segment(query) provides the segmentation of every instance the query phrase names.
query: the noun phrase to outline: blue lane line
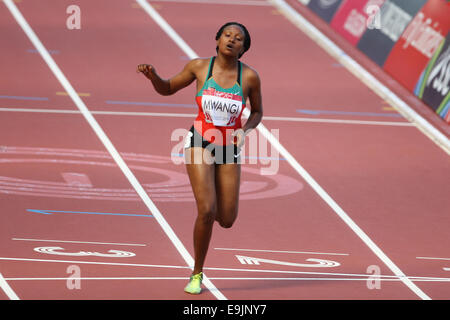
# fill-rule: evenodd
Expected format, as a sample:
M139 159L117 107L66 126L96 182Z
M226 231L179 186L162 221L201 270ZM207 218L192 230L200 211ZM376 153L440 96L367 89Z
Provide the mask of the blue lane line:
M342 64L338 63L334 63L333 62L332 67L340 68L344 67Z
M395 113L381 113L359 112L354 112L340 111L318 110L313 110L297 109L296 112L311 115L322 115L320 114L329 115L344 115L363 116L384 117L393 117L400 118L403 116L402 115Z
M61 53L60 52L59 50L48 50L48 53L52 55L57 54ZM28 49L27 52L32 53L38 53L38 50L34 49Z
M44 101L48 101L49 99L45 97L32 97L20 96L16 96L0 95L0 99L8 99L25 100L31 100Z
M39 213L49 215L55 213L63 213L82 214L86 214L105 215L124 216L147 217L153 217L152 215L134 214L128 214L114 213L110 213L90 212L84 212L70 211L66 211L46 210L26 209L28 212Z
M124 101L120 101L108 100L104 102L108 103L106 104L125 105L134 105L149 106L170 107L192 108L197 108L197 105L191 104L184 104L166 103L146 102L142 102Z

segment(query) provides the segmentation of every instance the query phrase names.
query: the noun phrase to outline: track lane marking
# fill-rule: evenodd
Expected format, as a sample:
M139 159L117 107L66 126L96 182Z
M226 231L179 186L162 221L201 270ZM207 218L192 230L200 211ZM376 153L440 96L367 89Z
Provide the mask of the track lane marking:
M313 252L291 251L281 250L274 250L254 249L249 249L229 248L214 248L215 250L234 251L242 251L261 252L280 253L285 253L304 254L327 255L340 255L347 256L350 254L344 253L333 253Z
M187 264L192 270L194 265L194 260L165 219L159 210L155 205L137 179L122 158L110 140L72 86L30 26L12 0L3 0L3 1L19 25L38 51L52 72L64 88L96 134L104 146L113 158L116 163L152 214L156 219L163 230ZM205 285L217 299L226 299L224 295L207 279L204 282Z
M406 286L422 299L428 300L432 299L427 295L409 279L406 276L400 269L370 238L350 217L336 202L313 178L285 148L281 144L261 122L257 128L260 132L289 163L297 172L332 209L347 225L388 268L398 277L399 277ZM150 6L146 0L136 0L150 16L185 53L192 59L199 57L165 20ZM250 114L249 108L244 108L243 113L244 117L248 118ZM283 8L284 12L287 9L280 4L277 8ZM273 3L278 3L283 1L277 1Z
M34 97L20 96L16 96L0 95L0 99L7 99L22 100L26 100L43 101L49 101L49 98L45 97Z
M66 277L38 277L34 278L26 277L14 277L4 278L8 281L51 281L60 280L67 281L68 279L73 280L149 280L188 280L190 277L71 277L70 278ZM210 280L239 280L262 281L334 281L373 281L373 277L361 278L317 277L318 278L306 277L210 277ZM426 278L424 279L413 279L417 282L450 282L450 278ZM376 281L386 281L397 282L402 281L399 279L381 278Z
M396 126L403 127L415 127L415 124L410 122L374 121L360 120L338 119L323 119L300 117L263 116L265 121L278 121L301 122L324 123L345 124L368 125ZM145 112L113 111L98 111L92 110L90 114L125 116L139 116L162 117L196 118L197 114L179 113L167 113ZM81 112L76 110L46 109L15 108L0 108L0 112L15 112L46 113L69 114L81 114Z
M37 239L17 238L13 238L10 240L19 241L42 242L47 242L68 243L76 243L91 244L108 245L112 245L133 246L147 246L146 244L142 244L124 243L120 243L100 242L84 241L64 240L59 240L41 239Z
M88 212L70 211L50 210L49 210L48 210L27 209L26 212L38 213L46 215L61 214L80 214L101 215L108 215L117 216L136 217L154 217L151 215L139 214L135 214L115 213L93 212Z
M12 289L6 281L2 274L0 272L0 288L3 290L10 300L20 300L20 299L17 295Z
M446 258L432 257L416 257L416 259L421 259L436 260L445 260L450 261L450 258Z
M0 260L9 261L39 262L52 263L88 264L89 265L115 266L132 267L154 268L173 269L189 269L189 266L163 265L144 264L134 263L106 262L90 261L63 260L47 259L24 258L6 257L0 257ZM205 270L218 271L252 273L264 273L287 274L315 275L320 276L329 276L352 277L367 277L371 276L371 280L374 277L367 273L363 274L330 272L306 271L283 270L263 269L253 269L217 267L206 267ZM414 281L422 279L448 279L444 278L421 276L406 276L410 279ZM397 276L393 275L381 275L376 275L381 279L402 279Z

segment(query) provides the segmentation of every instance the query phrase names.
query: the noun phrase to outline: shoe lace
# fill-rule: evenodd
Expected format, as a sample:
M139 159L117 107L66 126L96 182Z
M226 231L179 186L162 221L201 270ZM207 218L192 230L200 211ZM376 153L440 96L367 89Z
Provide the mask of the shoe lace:
M202 272L199 273L191 276L191 281L193 280L197 280L202 281L203 276Z

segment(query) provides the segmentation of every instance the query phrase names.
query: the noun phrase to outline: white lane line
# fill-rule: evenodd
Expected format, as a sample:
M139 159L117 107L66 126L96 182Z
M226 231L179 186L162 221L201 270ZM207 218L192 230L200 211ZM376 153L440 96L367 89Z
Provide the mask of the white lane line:
M97 122L68 80L57 65L44 46L27 22L12 0L3 0L9 10L49 67L55 76L64 88L81 112L98 137L128 180L164 231L165 233L189 266L193 268L194 264L194 260L165 219L127 165L103 130ZM227 299L209 282L204 285L219 299Z
M73 280L123 280L185 280L190 278L188 277L71 277L70 278L64 277L35 277L37 278L29 277L18 277L4 278L8 281L51 281L60 280L67 281L68 279ZM319 277L315 278L309 277L210 277L210 280L242 280L265 281L337 281L374 281L374 277L367 277L365 278L357 278ZM450 282L450 278L429 278L425 279L414 279L414 281L427 282ZM375 280L380 281L392 281L396 282L401 281L400 279L390 278L381 278Z
M338 124L347 124L370 125L394 126L407 127L415 127L415 124L410 122L377 121L358 120L340 119L326 119L292 117L264 116L264 120L280 121L303 122L331 123ZM189 118L196 117L198 114L174 113L136 112L106 111L100 111L90 110L91 114L106 115L131 116L142 116L165 117L184 117ZM81 114L81 112L76 110L45 109L10 108L0 108L0 112L11 112L50 113L73 114Z
M450 258L446 258L430 257L416 257L416 259L421 259L436 260L445 260L450 261Z
M43 259L25 258L4 257L0 257L0 260L7 261L37 262L52 263L79 264L109 266L137 267L148 268L179 269L187 269L190 268L186 266L164 265L140 264L136 263L124 263L108 262L88 261L66 260ZM253 273L262 273L285 274L314 275L318 276L343 277L362 277L364 278L369 277L374 280L374 276L366 273L364 274L347 273L302 271L286 270L260 269L227 268L223 267L206 267L205 270L230 272ZM420 276L409 276L407 277L413 281L425 280L429 279L433 280L440 279L448 279L446 278ZM401 280L402 279L394 275L380 275L376 278L385 279L397 279Z
M119 263L109 262L87 261L65 260L43 259L26 258L4 257L0 257L0 260L7 261L12 261L35 262L58 263L83 264L101 265L106 266L124 266L154 268L162 268L185 269L191 269L191 267L187 266L162 265L145 264L131 263Z
M15 293L6 281L2 274L0 272L0 288L3 290L10 300L20 300L16 293Z
M126 111L128 112L112 111L97 111L91 110L90 113L92 114L107 115L130 116L143 116L166 117L187 117L189 118L198 116L196 114L176 113L168 113L136 112L132 112ZM45 113L68 114L76 114L81 115L82 113L77 110L72 110L50 109L42 109L20 108L0 108L0 112L16 112Z
M399 268L369 237L327 193L312 177L297 161L281 144L261 122L257 128L260 132L289 163L315 191L333 210L355 233L369 248L392 272L402 280L402 282L422 299L431 300L431 298L427 295L410 280L406 276ZM198 58L198 56L188 45L158 13L144 0L136 0L144 9L160 26L172 39L191 59ZM243 110L244 117L248 118L250 112L247 108Z
M268 0L290 20L297 27L301 30L328 53L377 94L382 98L388 102L400 113L407 119L415 124L420 130L450 156L450 140L443 134L422 117L406 103L379 81L360 65L329 39L299 13L283 0Z
M293 251L273 250L253 249L248 249L230 248L214 248L215 250L234 251L243 251L262 252L282 253L286 253L305 254L326 255L343 255L347 256L350 254L344 253L333 253L313 252L309 252Z
M82 241L62 240L58 240L36 239L16 238L12 238L12 240L19 241L29 241L36 242L34 241L41 242L51 242L70 243L78 243L91 244L108 245L112 245L131 246L147 246L146 244L142 244L124 243L119 243L99 242Z
M251 278L241 277L214 277L210 279L215 280L272 280L280 281L278 280L303 281L317 280L320 281L374 281L375 279L372 275L371 277L361 278L340 278L336 277L328 278L324 277L312 278L306 277L302 278L296 277L278 277L274 278L266 277L255 277ZM411 277L410 280L417 282L450 282L450 278L428 278L418 279ZM403 280L396 278L376 278L377 281L394 281L399 282Z
M197 57L197 55L190 47L177 33L159 14L147 1L143 0L135 0L147 13L167 34L170 38L174 40L177 45L192 59L192 57Z
M188 276L182 277L74 277L70 276L70 278L66 277L35 277L37 278L29 277L17 277L5 278L5 280L10 281L43 281L62 280L67 281L68 279L73 280L188 280L189 278Z
M388 126L411 127L415 127L415 124L408 122L379 121L358 120L340 119L323 119L311 118L289 117L282 117L264 116L264 120L284 121L303 122L331 123L336 124L345 124L368 125L375 125Z
M450 261L450 258L446 258L432 257L416 257L416 259L420 259L433 260L437 260ZM445 271L450 271L450 268L448 267L443 267L442 269Z
M40 109L22 108L0 108L0 111L5 112L21 112L40 113L50 113L69 114L80 114L81 116L81 112L77 110L71 110L51 109Z

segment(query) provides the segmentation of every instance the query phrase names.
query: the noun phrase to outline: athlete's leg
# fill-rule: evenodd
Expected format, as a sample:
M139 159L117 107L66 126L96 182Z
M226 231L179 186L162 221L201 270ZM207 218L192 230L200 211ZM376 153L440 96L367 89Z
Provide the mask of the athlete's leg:
M194 228L194 240L195 264L193 274L196 274L202 271L210 240L217 210L215 184L215 166L213 162L212 156L209 150L199 147L185 148L186 160L186 167L193 191L197 206L198 213Z
M233 225L238 213L239 193L240 185L241 165L236 163L231 163L227 164L216 164L216 177L215 182L217 202L217 212L216 219L222 227L229 228Z

